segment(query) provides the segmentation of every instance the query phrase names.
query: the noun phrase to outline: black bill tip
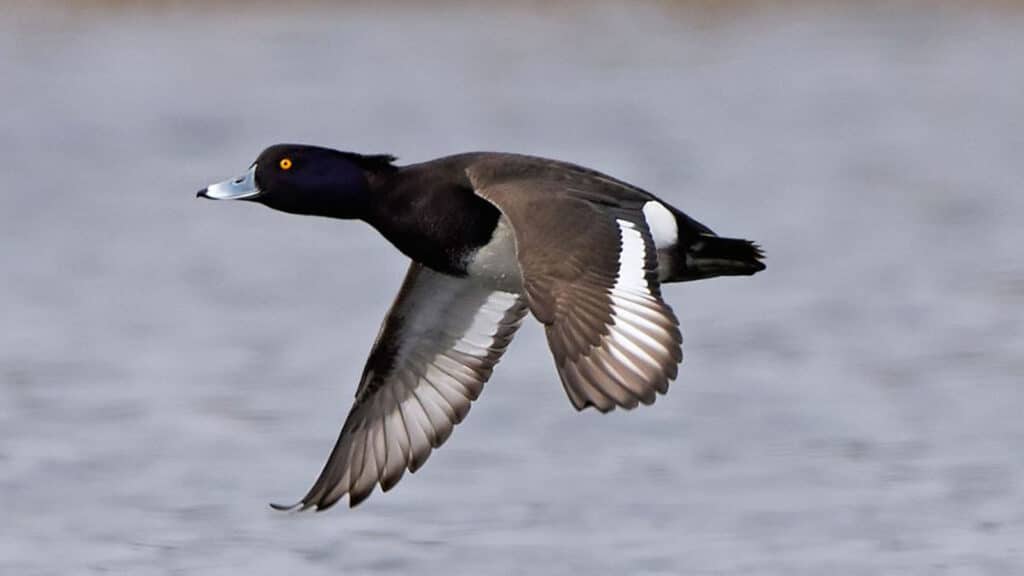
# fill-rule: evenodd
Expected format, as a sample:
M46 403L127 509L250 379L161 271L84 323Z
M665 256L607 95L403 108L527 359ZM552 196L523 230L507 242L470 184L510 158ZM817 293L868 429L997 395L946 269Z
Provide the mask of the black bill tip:
M208 198L207 193L208 188L203 188L196 193L196 197L199 198Z

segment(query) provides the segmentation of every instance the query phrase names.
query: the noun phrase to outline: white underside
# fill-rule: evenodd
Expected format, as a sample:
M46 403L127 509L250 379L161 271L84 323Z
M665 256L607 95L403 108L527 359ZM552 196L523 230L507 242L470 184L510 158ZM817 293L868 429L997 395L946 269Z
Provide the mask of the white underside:
M522 277L517 257L514 232L503 214L499 219L497 225L490 241L479 249L471 257L467 270L470 276L496 288L510 292L518 293L522 291Z

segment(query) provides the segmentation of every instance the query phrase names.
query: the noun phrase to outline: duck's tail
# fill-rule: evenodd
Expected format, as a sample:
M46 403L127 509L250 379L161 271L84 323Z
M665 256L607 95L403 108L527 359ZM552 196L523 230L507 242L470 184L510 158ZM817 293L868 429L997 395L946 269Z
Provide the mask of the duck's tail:
M677 281L689 281L720 276L743 275L751 275L765 269L764 253L760 247L752 241L741 239L720 237L713 234L702 233L685 246L680 246L684 264L672 280Z

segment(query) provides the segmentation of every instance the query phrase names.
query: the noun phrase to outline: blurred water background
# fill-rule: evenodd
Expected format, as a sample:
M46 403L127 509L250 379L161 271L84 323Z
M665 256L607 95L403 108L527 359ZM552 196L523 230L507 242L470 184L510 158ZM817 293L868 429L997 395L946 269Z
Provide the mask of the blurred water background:
M733 2L721 3L214 3L4 2L0 16L0 574L780 574L1024 574L1024 258L1024 6L1014 2ZM527 152L575 161L642 185L724 234L754 238L766 248L769 270L755 277L670 286L664 291L683 323L686 361L668 397L629 414L574 413L563 394L537 324L526 325L470 415L423 470L353 511L283 515L265 505L302 496L333 444L373 337L407 267L403 257L364 224L288 216L253 205L198 202L196 189L243 171L265 145L282 141L312 142L355 151L397 153L405 163L475 149Z

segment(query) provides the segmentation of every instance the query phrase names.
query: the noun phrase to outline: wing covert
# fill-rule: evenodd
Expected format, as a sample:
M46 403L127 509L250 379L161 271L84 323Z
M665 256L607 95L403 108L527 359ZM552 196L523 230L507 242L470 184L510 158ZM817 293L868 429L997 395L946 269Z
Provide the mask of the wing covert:
M682 359L681 338L676 317L660 295L657 252L641 208L651 197L640 190L592 171L552 171L552 177L520 177L514 172L495 172L486 168L467 171L476 193L499 208L514 230L525 295L531 312L544 324L548 342L566 393L577 410L592 406L603 412L619 407L630 409L641 403L651 404L659 393L665 393Z

